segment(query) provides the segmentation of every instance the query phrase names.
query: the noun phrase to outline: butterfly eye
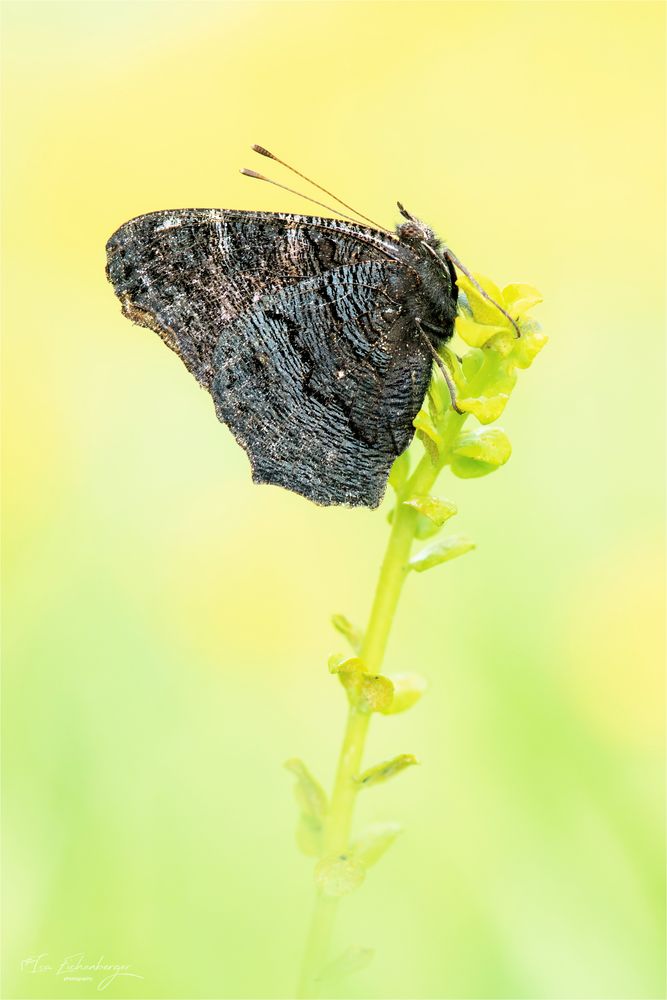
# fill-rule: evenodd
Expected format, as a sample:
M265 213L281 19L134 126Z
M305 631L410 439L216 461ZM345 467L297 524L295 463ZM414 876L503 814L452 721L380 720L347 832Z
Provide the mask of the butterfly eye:
M425 232L424 234L425 227L416 220L414 220L401 224L397 228L398 235L401 239L414 240L420 240L424 238Z

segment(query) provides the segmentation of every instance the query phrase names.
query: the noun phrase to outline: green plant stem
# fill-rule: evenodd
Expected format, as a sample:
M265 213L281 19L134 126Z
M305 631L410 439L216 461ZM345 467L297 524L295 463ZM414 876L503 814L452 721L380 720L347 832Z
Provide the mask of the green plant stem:
M404 581L409 571L408 565L419 512L401 501L428 493L449 457L449 450L466 418L451 411L443 419L443 436L447 446L442 451L442 458L435 465L428 455L424 455L398 497L390 535L379 576L369 620L360 654L366 670L373 675L380 672L388 639ZM371 715L350 704L325 830L325 856L345 855L349 848L350 833L358 788L357 777L361 770L361 763ZM318 890L304 956L298 997L303 998L317 997L319 992L317 979L328 959L338 900Z

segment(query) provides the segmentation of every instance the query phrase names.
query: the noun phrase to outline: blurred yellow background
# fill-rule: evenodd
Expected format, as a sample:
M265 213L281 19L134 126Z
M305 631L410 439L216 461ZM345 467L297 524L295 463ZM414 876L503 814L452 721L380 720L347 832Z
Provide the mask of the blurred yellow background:
M653 998L664 995L662 590L664 274L664 6L659 3L3 3L4 22L5 789L5 998L90 997L100 981L68 981L61 964L69 955L131 966L104 994L130 998L274 998L291 996L311 904L310 864L294 847L295 808L283 759L299 754L329 786L343 725L345 699L326 669L327 655L341 645L328 623L334 610L364 622L387 533L383 512L317 508L295 494L251 484L246 457L215 417L211 401L156 336L125 321L104 273L106 238L128 218L154 209L210 206L309 212L300 199L239 176L238 167L267 168L247 147L263 143L384 224L396 224L396 198L435 228L467 264L498 282L530 281L545 293L539 315L551 343L518 385L502 422L515 447L509 466L484 481L442 480L439 492L459 505L456 527L478 541L475 554L407 583L386 669L418 669L429 677L430 693L411 713L374 722L367 760L414 751L424 766L366 795L358 819L398 819L407 830L358 892L345 901L336 941L375 948L374 962L347 983L345 996L376 998Z

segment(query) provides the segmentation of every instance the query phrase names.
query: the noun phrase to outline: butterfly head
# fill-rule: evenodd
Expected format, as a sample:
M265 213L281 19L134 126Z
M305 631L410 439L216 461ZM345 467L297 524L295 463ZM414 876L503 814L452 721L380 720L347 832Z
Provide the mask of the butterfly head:
M440 241L431 228L408 212L399 201L398 206L400 212L407 221L398 225L396 229L397 234L401 240L413 243L424 243L436 250L440 245Z

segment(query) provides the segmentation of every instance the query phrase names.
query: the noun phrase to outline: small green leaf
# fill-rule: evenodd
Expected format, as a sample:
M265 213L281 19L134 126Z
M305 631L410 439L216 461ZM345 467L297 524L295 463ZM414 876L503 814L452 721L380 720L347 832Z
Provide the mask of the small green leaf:
M413 424L416 430L421 430L430 437L434 444L439 447L442 445L442 439L432 422L430 416L422 408L414 419Z
M386 676L369 674L365 669L363 661L358 657L352 657L345 659L334 656L329 659L329 668L332 673L336 673L347 692L350 702L364 712L384 712L391 703L393 698L393 685Z
M402 502L406 505L412 507L425 517L429 519L436 527L441 527L446 521L457 513L457 508L455 504L450 501L431 496L415 496L408 500Z
M318 887L326 896L339 897L349 894L361 885L365 877L365 871L362 865L353 857L344 854L337 856L331 856L321 859L315 869L315 880Z
M469 381L477 375L483 365L485 358L484 352L480 350L471 350L464 355L462 361L462 368L465 379Z
M450 466L452 474L461 479L468 479L479 478L494 472L500 467L498 465L485 463L463 457L455 456L452 460Z
M444 411L442 404L441 395L438 388L442 381L434 378L432 378L428 388L427 397L428 414L434 426L437 425Z
M485 383L485 391L488 396L504 393L509 396L516 385L517 378L513 356L503 357L496 352L487 352L488 359ZM517 338L511 336L512 352L514 352L521 342L521 338Z
M320 857L323 850L323 827L312 817L307 816L304 814L300 814L297 824L295 838L298 849L305 855L309 857Z
M502 358L506 358L510 356L514 350L518 338L514 329L504 328L489 339L486 345L486 349L494 352Z
M484 297L476 286L464 275L460 274L457 279L457 284L465 293L468 305L477 324L488 326L507 326L509 323L494 303L504 307L503 295L499 288L488 278L478 273L474 273L473 276L475 280L493 302Z
M382 783L409 767L419 763L416 757L411 754L401 754L389 760L380 763L367 770L357 779L360 785L366 788Z
M491 324L481 323L470 317L459 314L456 319L455 324L455 331L462 340L469 346L473 348L482 348L489 340L493 336L506 331L507 327L499 323L495 324ZM502 318L502 315L495 309L496 315Z
M418 413L413 422L417 436L424 446L427 453L433 462L436 463L438 459L443 445L443 441L441 436L434 426L430 417L426 411L422 409Z
M333 653L328 660L328 668L330 673L339 674L345 672L365 672L365 666L362 660L357 656L349 657L341 653Z
M518 319L522 317L532 308L543 301L543 297L537 289L528 284L513 283L505 286L502 293L505 307L513 318Z
M439 448L428 435L422 429L416 429L416 436L422 445L432 464L437 465L440 455Z
M396 458L391 468L388 479L388 483L395 491L398 496L407 481L410 470L410 459L409 452L406 450Z
M351 846L351 852L356 860L361 864L366 872L371 867L382 857L402 831L401 825L395 822L385 822L372 825L364 830L358 839Z
M424 540L432 537L439 532L443 522L439 523L419 511L415 525L414 534L417 539ZM387 515L387 520L389 524L393 524L396 508L392 508ZM410 500L402 502L410 506L416 507L417 505ZM436 499L434 498L416 498L419 499ZM450 503L447 501L442 501L442 503Z
M445 379L438 376L431 379L429 386L427 400L429 414L433 423L437 427L446 413L451 410L451 396ZM459 386L462 374L458 359L447 347L440 348L439 355L443 363L448 370L455 385Z
M442 563L449 561L462 555L475 548L475 543L463 536L452 536L426 547L414 555L408 563L408 568L418 572L422 572Z
M490 397L483 396L473 399L458 399L458 405L461 410L472 414L483 424L487 424L491 423L500 417L509 399L509 395L504 393L500 393Z
M521 325L522 335L515 343L515 347L510 360L520 369L528 369L537 355L541 351L548 341L547 335L543 333L539 324L534 320Z
M474 478L489 474L506 463L511 455L511 444L506 434L499 427L486 430L479 430L463 433L455 442L451 464L451 472L460 478Z
M386 676L365 674L361 677L359 685L355 689L358 707L368 712L385 712L392 702L393 698L393 685Z
M420 514L419 514L415 525L414 534L416 539L421 540L425 540L438 534L441 528L429 519Z
M304 853L311 856L317 856L321 855L324 823L328 807L327 795L301 759L294 758L285 762L285 766L297 779L294 790L297 803L300 809L300 817L297 829L297 844Z
M342 954L324 967L317 977L317 982L324 982L331 983L342 979L368 966L374 955L374 949L351 945Z
M345 637L353 650L358 653L361 647L363 640L363 633L355 626L342 614L334 614L331 619L333 627L341 634Z
M302 760L295 757L286 761L284 765L297 779L295 790L297 801L303 812L322 820L326 815L328 806L326 794L319 783L310 772Z
M414 673L389 675L394 690L392 702L388 708L384 710L383 714L390 715L397 714L407 710L417 703L427 688L427 682L421 675Z

